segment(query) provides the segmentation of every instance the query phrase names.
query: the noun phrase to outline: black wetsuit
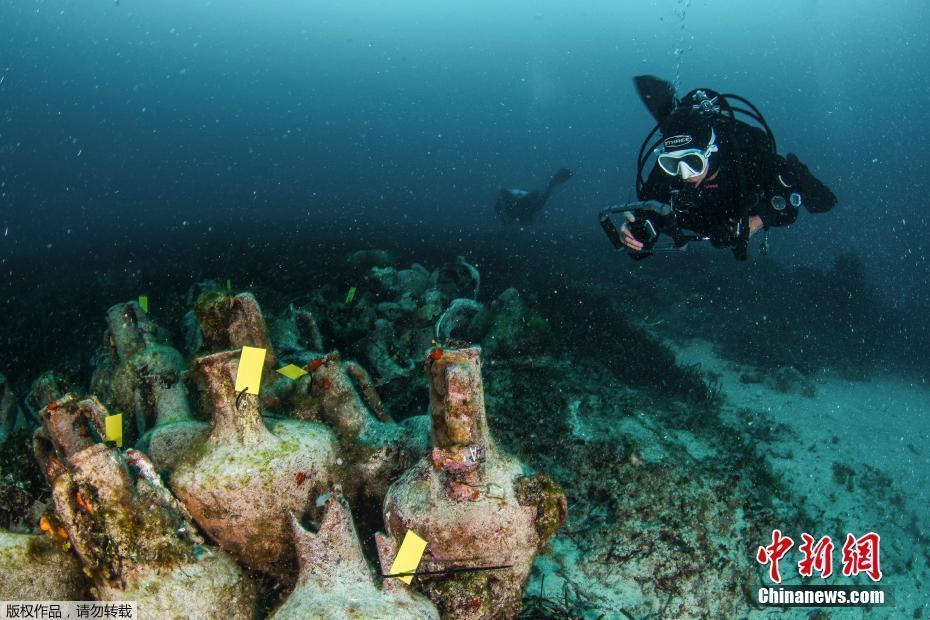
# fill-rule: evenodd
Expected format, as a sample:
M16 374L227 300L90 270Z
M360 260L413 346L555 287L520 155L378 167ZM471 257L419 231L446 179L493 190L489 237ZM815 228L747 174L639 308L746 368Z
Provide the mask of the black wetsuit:
M495 209L502 223L518 222L523 223L531 223L542 215L543 209L553 190L558 186L568 181L573 173L567 168L562 168L555 173L548 183L544 192L513 189L501 189L495 205Z
M668 175L655 165L639 194L639 200L655 200L672 206L675 217L661 218L655 222L658 231L673 235L690 231L702 237L708 237L716 246L734 246L738 243L742 216L760 216L765 229L789 225L795 221L801 204L811 211L827 211L837 202L831 191L809 173L806 167L791 154L787 159L773 153L767 135L760 129L738 121L732 129L731 146L712 156L720 158L718 173L712 180L706 179L697 186L684 182L680 177Z

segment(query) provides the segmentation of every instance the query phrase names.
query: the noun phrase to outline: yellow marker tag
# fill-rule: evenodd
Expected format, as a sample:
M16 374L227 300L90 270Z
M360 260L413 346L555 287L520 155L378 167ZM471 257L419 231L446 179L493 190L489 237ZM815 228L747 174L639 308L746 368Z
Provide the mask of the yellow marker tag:
M148 313L149 307L149 301L147 296L143 295L144 296L139 296L138 301L139 305L145 313Z
M105 421L105 441L115 441L118 448L123 446L122 423L122 413L118 414L106 416Z
M390 574L413 572L417 570L422 556L428 543L412 531L408 530L400 547L390 570ZM412 580L412 575L397 577L409 585Z
M293 380L296 380L305 375L308 374L307 371L302 368L292 364L290 364L277 370L278 373Z
M235 391L238 393L245 389L248 394L258 395L260 387L264 360L266 355L266 349L244 346L241 353L235 384Z

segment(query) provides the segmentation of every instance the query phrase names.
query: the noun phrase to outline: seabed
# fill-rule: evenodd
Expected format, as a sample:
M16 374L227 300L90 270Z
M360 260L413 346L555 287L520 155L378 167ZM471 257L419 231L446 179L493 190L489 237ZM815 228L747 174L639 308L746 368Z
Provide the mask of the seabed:
M178 618L196 602L177 594L174 606L156 591L178 592L201 571L223 587L193 587L203 600L225 600L231 616L407 617L640 618L732 617L869 618L927 617L924 589L930 569L927 506L930 502L930 398L920 371L866 363L873 341L846 331L879 312L865 301L845 324L813 326L807 337L786 343L793 307L729 308L698 282L679 287L636 272L622 295L606 283L561 291L558 304L528 285L488 289L481 269L462 258L434 264L397 261L388 251L359 251L337 260L339 276L289 296L271 286L242 287L222 277L198 282L185 294L124 298L92 320L105 337L102 348L79 353L91 366L64 355L40 378L5 369L0 507L0 600L149 597ZM754 559L776 528L798 541L803 532L841 542L847 533L881 533L882 586L891 586L892 606L853 610L764 608L755 603L756 589L769 583L768 569ZM409 587L388 575L405 531L416 529L427 541L420 568L443 569L451 556L474 571L415 577ZM854 259L844 258L829 272L778 272L813 290L834 281L837 300L862 283ZM269 352L258 396L234 388L244 345ZM801 579L794 550L782 562L783 585L872 584L865 576ZM211 452L210 439L221 427L239 442L228 452ZM118 447L101 421L118 411L126 417ZM722 313L727 335L707 330ZM300 371L289 377L274 373L289 364ZM179 576L175 568L191 566L194 577ZM113 479L93 478L109 466ZM768 335L754 337L761 319Z

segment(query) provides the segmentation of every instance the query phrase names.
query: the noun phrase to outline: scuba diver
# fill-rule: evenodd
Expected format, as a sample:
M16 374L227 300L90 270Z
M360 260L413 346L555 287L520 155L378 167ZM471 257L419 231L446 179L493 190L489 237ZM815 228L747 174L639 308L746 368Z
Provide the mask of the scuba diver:
M768 228L786 226L794 222L802 205L811 213L827 212L838 202L831 190L812 175L808 168L793 154L783 157L777 153L774 135L758 109L746 99L732 94L721 94L709 89L697 89L678 99L672 84L652 76L637 76L634 81L640 96L657 122L640 149L636 186L638 202L605 208L600 215L600 223L615 248L628 250L633 259L645 258L658 251L681 250L691 241L708 241L717 247L731 247L738 260L746 260L749 238L761 230L766 237L759 249L764 255L768 250ZM643 181L643 171L651 153L657 157L647 180ZM747 116L760 126L736 119L737 113ZM669 237L670 244L660 245L656 242L663 233ZM658 130L662 134L647 152L647 146ZM619 231L611 216L623 217Z
M519 189L501 189L494 207L503 223L511 223L515 221L523 223L530 223L541 213L550 195L554 188L568 181L572 176L572 172L566 168L562 168L553 175L546 188L542 193L535 191L530 192Z

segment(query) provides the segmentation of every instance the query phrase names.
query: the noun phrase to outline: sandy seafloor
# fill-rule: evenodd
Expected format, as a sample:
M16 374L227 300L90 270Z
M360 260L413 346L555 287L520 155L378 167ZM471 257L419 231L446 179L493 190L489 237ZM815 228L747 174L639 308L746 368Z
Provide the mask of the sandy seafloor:
M560 289L547 298L529 303L548 311L565 297L591 293L584 305L609 314L625 309L630 316L666 311L637 325L674 351L678 367L699 366L701 376L721 386L724 404L712 415L681 401L672 417L649 398L658 390L644 388L621 372L625 360L610 347L550 347L517 360L488 358L483 366L490 428L502 445L530 466L551 474L581 506L569 505L569 520L538 558L526 593L558 598L566 581L582 597L587 618L666 618L699 616L715 598L728 600L740 617L853 618L930 618L930 598L924 592L930 577L930 514L930 387L890 372L851 382L830 370L799 379L815 389L778 391L763 381L745 382L746 375L760 376L763 371L722 357L708 340L686 340L675 313L708 312L717 297L685 303L708 287L705 281L657 279L619 260L596 272L597 281L612 283L601 288ZM724 573L709 565L696 575L670 571L676 583L684 584L674 599L685 599L696 583L704 590L688 604L656 595L651 562L668 558L668 548L659 545L636 566L622 566L580 550L575 541L581 539L598 553L615 541L632 546L652 535L632 511L647 506L661 516L651 519L667 529L698 530L678 520L677 489L655 488L684 473L699 481L683 490L684 501L704 500L703 513L725 520L736 514L736 531L717 536L730 550L703 556L732 561L737 557L757 571L745 582L754 588L766 583L766 569L753 563L755 548L770 542L739 522L741 483L766 492L770 484L748 477L718 499L714 494L730 469L742 470L747 464L732 462L734 442L749 446L754 457L765 461L789 496L772 502L767 515L797 542L781 566L785 584L800 584L795 564L800 534L792 507L801 506L814 536L830 535L835 542L834 569L839 572L842 542L848 531L860 535L873 530L882 535L882 585L892 588L893 605L868 609L757 609L727 586L742 569ZM83 318L81 336L72 338L70 351L88 360L99 342L104 308L127 297L126 291L107 290ZM590 263L558 259L558 269L540 260L542 274L559 273L559 281L583 283ZM505 274L479 256L490 290L513 284L511 274L534 271L514 263ZM53 333L44 336L34 354L62 355ZM54 301L40 298L31 308L82 298L82 290L67 296L56 290ZM818 292L824 281L808 274L800 283ZM553 323L562 341L581 332ZM610 339L616 334L595 320L597 338ZM831 578L827 583L872 583L864 576L853 579ZM256 293L266 308L274 308L269 290ZM604 481L600 496L589 494L594 477ZM627 493L628 503L619 507L608 493ZM293 288L303 295L310 287L302 274ZM419 391L415 401L418 413L425 413L425 393ZM629 290L614 291L613 277L622 277ZM734 433L740 442L722 441L713 433ZM611 521L611 514L633 515L626 524ZM526 416L533 415L542 423L528 431ZM618 455L626 460L616 468L606 461ZM256 274L242 274L235 282L257 280ZM332 263L341 263L341 252L329 252ZM175 319L175 343L184 341ZM732 617L709 611L700 617ZM563 255L576 255L566 242ZM144 290L156 299L151 282ZM652 471L638 463L661 465ZM615 453L603 449L605 445L619 447ZM486 244L496 253L501 243ZM834 298L847 299L844 288ZM690 548L700 536L685 540ZM423 260L433 268L440 260ZM538 258L528 253L526 265ZM644 577L638 585L630 575Z
M733 426L759 424L771 426L771 440L757 449L821 527L814 538L829 534L835 543L833 578L809 580L812 585L873 583L866 577L846 578L840 576L841 547L847 531L860 536L874 528L881 536L882 585L892 592L892 604L884 607L862 608L750 608L746 617L839 618L930 618L930 598L925 587L930 581L926 549L921 549L917 535L930 529L930 396L930 388L902 377L890 375L855 383L826 372L814 378L816 396L776 391L760 383L745 383L740 379L746 368L718 356L708 341L693 340L670 345L680 365L699 363L703 372L716 377L724 392L725 403L720 416ZM625 618L635 591L616 583L599 583L578 570L587 560L570 541L563 536L554 539L549 554L539 557L529 588L531 593L543 587L548 596L559 596L566 576L588 601L596 601L599 607L585 617ZM609 419L598 419L596 411L579 408L576 429L583 438L600 434L618 437L624 431ZM781 563L782 585L801 585L796 566L801 532L792 532L788 526L784 533L795 539L795 546ZM678 431L676 440L683 442L694 458L713 457L713 449L699 439ZM838 480L835 464L845 465L854 472L844 486ZM760 565L758 584L768 584L766 570ZM644 450L643 459L661 459L662 455ZM752 410L752 422L736 413Z

